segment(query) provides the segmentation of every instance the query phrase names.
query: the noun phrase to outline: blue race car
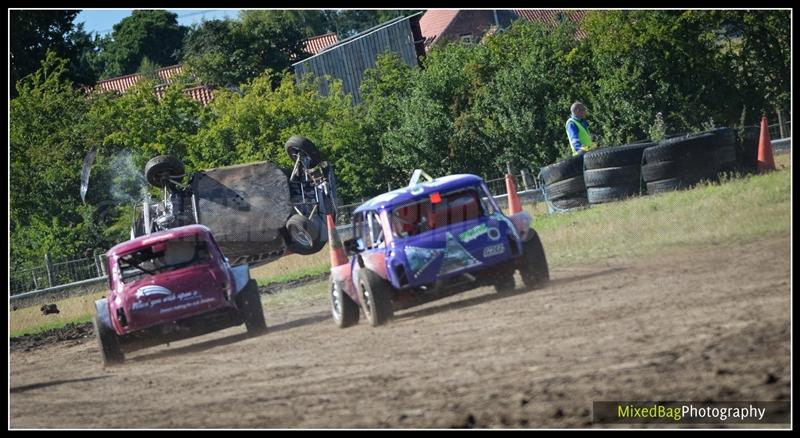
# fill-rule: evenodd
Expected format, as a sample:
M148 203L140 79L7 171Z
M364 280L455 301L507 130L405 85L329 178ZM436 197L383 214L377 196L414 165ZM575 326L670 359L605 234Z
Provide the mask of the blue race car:
M514 271L519 271L525 286L530 288L539 287L549 281L549 271L543 247L536 231L530 225L533 218L524 210L507 216L501 211L481 178L470 174L461 174L433 179L418 170L409 186L380 195L364 203L353 212L353 238L343 243L350 257L348 263L331 267L330 292L334 321L342 328L356 324L362 311L373 327L391 320L394 312L444 295L445 291L457 292L473 286L492 284L499 293L515 289ZM417 183L420 175L426 175L428 182Z

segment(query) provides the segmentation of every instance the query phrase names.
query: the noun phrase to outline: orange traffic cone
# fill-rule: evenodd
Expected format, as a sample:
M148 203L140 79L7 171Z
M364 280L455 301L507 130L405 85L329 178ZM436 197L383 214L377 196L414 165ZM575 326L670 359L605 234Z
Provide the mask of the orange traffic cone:
M345 252L343 244L338 234L333 218L331 214L327 214L328 241L330 254L331 266L333 267L342 265L347 263L348 259Z
M759 173L764 173L770 171L775 170L775 166L771 141L768 129L768 125L767 116L762 117L757 162L757 168Z
M517 190L514 176L510 172L506 176L506 183L508 195L508 202L509 210L510 214L514 214L518 213L522 211L521 202Z

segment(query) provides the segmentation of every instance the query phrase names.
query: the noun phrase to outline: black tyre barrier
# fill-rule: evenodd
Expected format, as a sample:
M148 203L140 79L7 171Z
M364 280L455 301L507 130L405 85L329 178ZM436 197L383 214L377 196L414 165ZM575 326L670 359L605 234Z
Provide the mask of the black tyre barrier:
M641 164L642 155L644 150L657 144L651 142L645 143L631 144L620 146L604 148L591 151L584 154L584 169L599 169L611 167L618 167Z
M582 175L583 171L583 154L581 154L542 168L539 175L544 184L547 185L560 181Z
M757 171L757 161L758 147L760 136L760 127L746 127L739 133L737 145L737 155L738 169L743 172L748 173L752 173Z
M547 199L554 200L572 197L578 197L585 196L586 192L586 187L584 181L584 176L580 175L572 178L567 179L544 186L544 189Z
M584 181L587 188L594 187L603 187L629 185L638 185L640 180L641 172L641 165L638 163L634 165L615 167L611 167L599 169L589 169L584 171Z
M673 191L681 189L685 187L683 180L679 178L671 178L667 179L649 182L647 184L647 190L648 194L655 194Z
M660 162L656 162L649 164L642 165L641 172L642 179L646 182L654 181L676 177L680 168L679 162L673 161L664 161Z
M664 141L654 146L648 148L644 151L643 156L644 162L649 163L668 161L680 161L684 160L689 152L701 150L711 142L714 136L713 134L701 134L689 137L678 137Z
M615 201L638 195L640 191L639 183L635 185L629 185L606 187L595 187L587 189L587 197L590 204L595 204Z
M584 197L565 198L551 201L551 203L556 209L567 210L583 207L589 205L588 198L584 196Z

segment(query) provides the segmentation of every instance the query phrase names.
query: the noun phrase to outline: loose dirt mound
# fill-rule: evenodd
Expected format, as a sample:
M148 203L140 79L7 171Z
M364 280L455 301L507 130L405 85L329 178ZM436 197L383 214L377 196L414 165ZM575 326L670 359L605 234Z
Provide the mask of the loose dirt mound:
M80 324L72 323L68 323L64 327L45 331L37 334L25 335L18 337L11 337L9 340L12 352L29 351L35 348L54 343L65 341L77 341L80 343L90 339L93 335L92 323L84 323Z
M248 339L242 326L198 338L129 354L125 365L103 370L96 342L58 343L11 355L10 426L16 428L74 428L113 427L136 428L262 428L591 427L592 401L609 400L788 400L790 396L789 339L789 236L745 244L730 244L688 249L647 257L611 259L601 263L552 268L552 282L546 289L497 294L490 288L481 288L400 312L386 327L372 328L363 323L345 330L336 329L330 319L327 302L266 310L269 334ZM134 409L107 409L122 402Z

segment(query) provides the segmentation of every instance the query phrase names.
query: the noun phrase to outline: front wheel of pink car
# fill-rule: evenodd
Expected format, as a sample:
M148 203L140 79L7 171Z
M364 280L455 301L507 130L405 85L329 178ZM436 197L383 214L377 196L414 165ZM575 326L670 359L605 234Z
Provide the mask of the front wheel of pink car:
M391 298L392 287L390 283L382 278L374 272L368 269L362 269L359 274L358 289L361 301L361 306L368 320L373 327L384 325L393 318L393 308Z

